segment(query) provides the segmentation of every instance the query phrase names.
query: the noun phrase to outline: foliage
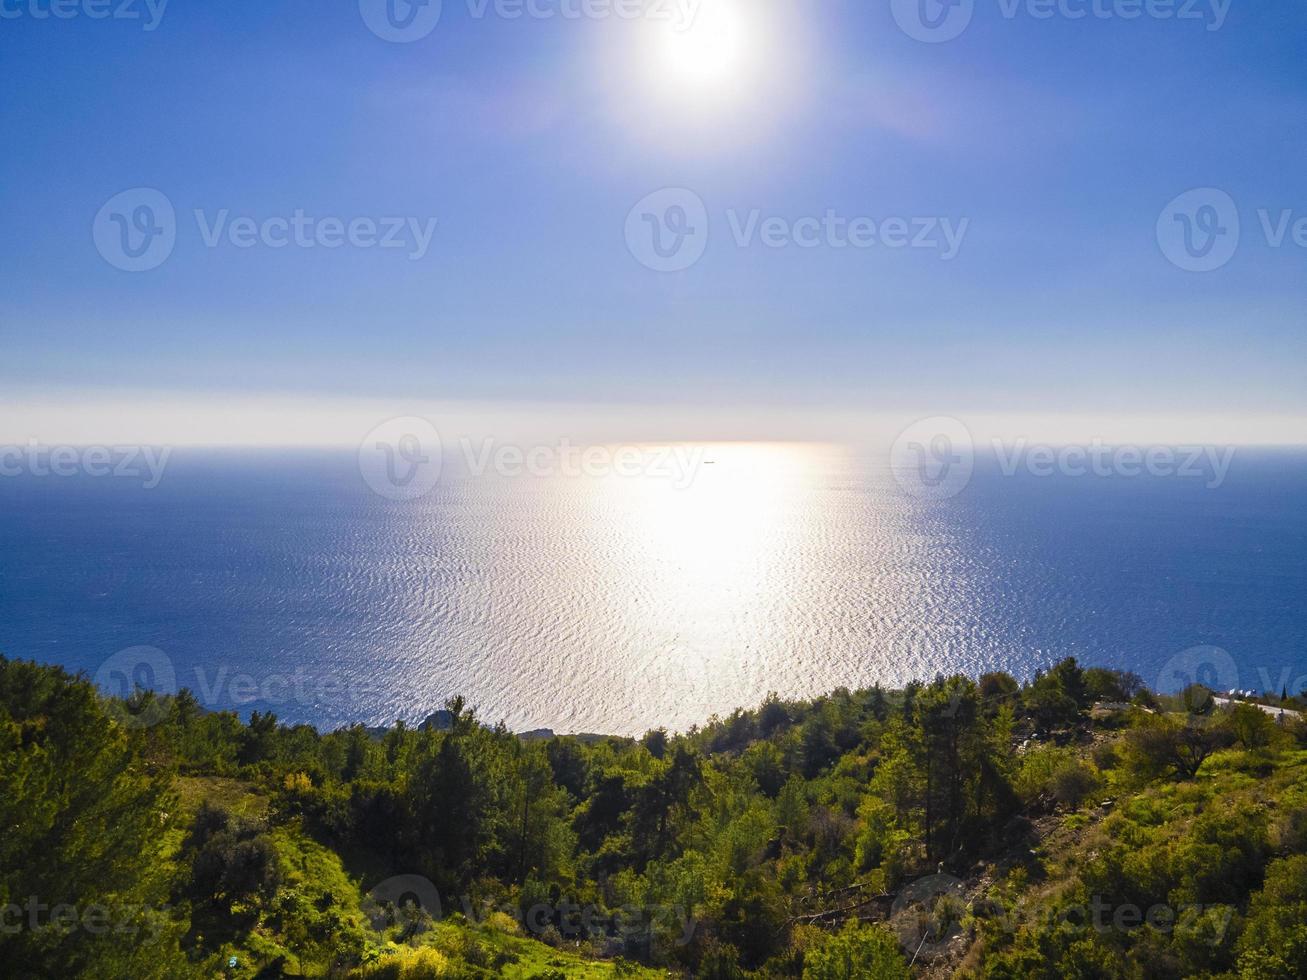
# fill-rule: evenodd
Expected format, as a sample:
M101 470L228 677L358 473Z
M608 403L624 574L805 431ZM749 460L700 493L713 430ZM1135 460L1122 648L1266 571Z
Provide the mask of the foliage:
M1307 760L1295 729L1250 706L1195 712L1144 690L1135 676L1062 661L1023 684L1006 674L942 677L897 691L840 689L810 701L767 700L680 735L657 728L641 738L523 738L483 721L460 698L447 702L440 727L349 728L327 733L262 715L203 711L189 692L117 702L56 668L0 660L0 907L27 901L130 908L125 920L144 928L133 942L42 924L0 931L0 958L30 976L326 975L371 977L488 976L904 977L910 969L886 921L894 898L915 881L963 880L949 900L958 940L943 953L926 952L912 968L990 976L1303 976L1307 825ZM1085 928L1077 915L1104 903L1109 928ZM1140 917L1173 912L1167 929L1135 922ZM1098 702L1138 706L1089 711Z
M0 909L7 911L0 934L0 962L28 976L124 975L166 976L177 959L176 931L166 914L167 878L160 870L161 829L168 824L171 805L166 774L150 771L131 732L113 719L89 682L73 679L60 669L0 658L0 877Z
M807 954L802 976L806 980L896 980L909 976L905 961L893 934L879 926L864 926L851 921L841 931Z

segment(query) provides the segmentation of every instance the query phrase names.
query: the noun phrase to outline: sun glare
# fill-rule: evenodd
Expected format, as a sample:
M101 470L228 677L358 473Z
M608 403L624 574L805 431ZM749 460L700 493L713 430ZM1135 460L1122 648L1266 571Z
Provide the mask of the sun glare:
M640 143L660 151L703 155L753 144L774 134L806 95L802 65L806 59L808 30L798 6L773 0L680 0L670 6L676 15L613 22L596 35L600 76L609 96L610 111ZM678 139L681 133L693 133L693 139ZM653 10L667 9L655 3Z
M688 24L664 24L658 35L658 65L665 74L668 82L679 87L688 87L706 95L717 94L740 81L749 49L748 22L742 14L738 0L703 0Z
M765 81L761 67L775 60L771 42L775 12L772 5L751 0L700 0L687 6L685 17L645 23L641 36L641 55L651 92L669 108L684 115L697 116L702 110L732 106L757 93Z

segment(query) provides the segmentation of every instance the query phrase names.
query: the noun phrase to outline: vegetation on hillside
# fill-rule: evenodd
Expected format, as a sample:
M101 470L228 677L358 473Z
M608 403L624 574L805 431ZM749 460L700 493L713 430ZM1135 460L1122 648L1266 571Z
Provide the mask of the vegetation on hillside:
M641 738L524 738L483 722L459 698L448 702L441 728L350 729L324 734L256 712L249 719L203 711L190 692L116 702L58 668L0 659L0 971L32 977L326 976L380 978L493 977L893 978L897 977L1307 977L1307 729L1299 718L1274 719L1254 705L1217 706L1202 688L1161 698L1131 675L1062 662L1023 685L1005 674L941 678L900 691L840 690L812 701L768 700L679 736L656 730Z

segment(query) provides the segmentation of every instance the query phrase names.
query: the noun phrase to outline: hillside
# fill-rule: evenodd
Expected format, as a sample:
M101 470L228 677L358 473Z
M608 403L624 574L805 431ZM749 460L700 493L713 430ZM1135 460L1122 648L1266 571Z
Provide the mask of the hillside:
M20 976L651 977L1300 977L1307 971L1307 728L1296 714L1300 701L1219 704L1201 687L1161 698L1131 676L1063 661L1024 685L1003 674L938 679L899 691L838 691L810 702L767 701L677 736L654 730L641 739L512 735L453 698L439 727L320 732L260 714L205 713L189 693L114 702L58 668L0 659L0 962Z

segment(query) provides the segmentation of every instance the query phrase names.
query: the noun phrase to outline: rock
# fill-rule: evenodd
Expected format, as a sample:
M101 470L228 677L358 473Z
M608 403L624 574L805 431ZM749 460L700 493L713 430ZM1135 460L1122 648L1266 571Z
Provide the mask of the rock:
M438 731L445 731L450 730L453 726L453 714L447 710L442 709L436 711L429 715L420 725L420 729L430 729Z

